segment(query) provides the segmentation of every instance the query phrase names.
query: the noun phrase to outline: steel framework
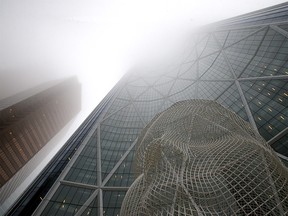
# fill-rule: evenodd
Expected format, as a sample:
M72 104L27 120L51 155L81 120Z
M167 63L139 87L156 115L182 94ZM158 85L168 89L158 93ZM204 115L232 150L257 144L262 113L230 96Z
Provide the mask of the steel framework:
M144 129L139 137L137 144L137 151L135 159L136 167L141 174L132 185L125 196L121 210L121 215L125 216L134 215L269 215L288 215L288 172L274 152L262 137L246 122L235 114L216 102L207 100L187 100L175 104L155 117Z

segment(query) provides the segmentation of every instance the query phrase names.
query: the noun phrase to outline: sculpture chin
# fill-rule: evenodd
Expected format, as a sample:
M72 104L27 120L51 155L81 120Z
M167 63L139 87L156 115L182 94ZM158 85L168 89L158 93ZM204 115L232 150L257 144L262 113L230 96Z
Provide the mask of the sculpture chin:
M138 170L141 174L130 187L123 201L120 215L126 216L133 215L243 215L284 215L288 213L288 172L270 147L265 141L250 125L235 114L214 101L202 100L187 100L175 104L155 117L143 130L138 139L135 161Z

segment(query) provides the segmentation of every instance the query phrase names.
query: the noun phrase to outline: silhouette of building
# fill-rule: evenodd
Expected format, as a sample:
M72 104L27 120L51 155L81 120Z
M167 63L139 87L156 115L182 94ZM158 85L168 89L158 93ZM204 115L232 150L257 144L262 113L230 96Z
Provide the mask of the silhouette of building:
M0 115L0 195L1 210L5 211L21 193L23 187L22 183L28 180L33 171L35 176L35 170L49 152L53 149L54 145L48 145L44 148L47 143L81 110L81 92L80 85L75 77L65 80L49 82L7 98L0 101L1 106Z
M147 71L143 68L126 74L95 109L46 168L26 194L10 212L11 215L30 215L37 206L34 215L118 215L126 192L139 174L133 168L132 164L135 151L135 147L139 134L154 116L179 101L194 99L207 99L216 101L250 123L253 129L262 136L275 151L282 161L287 164L288 150L288 127L287 115L288 107L288 4L285 3L213 24L202 28L191 36L190 47L187 47L187 54L179 64Z

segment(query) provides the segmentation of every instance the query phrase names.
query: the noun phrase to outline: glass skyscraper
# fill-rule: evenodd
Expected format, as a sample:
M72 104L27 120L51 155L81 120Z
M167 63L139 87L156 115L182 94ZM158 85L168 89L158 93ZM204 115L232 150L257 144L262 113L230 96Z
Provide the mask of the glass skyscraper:
M288 34L288 3L275 6L206 26L193 34L187 47L188 53L179 64L168 67L158 68L153 71L136 70L126 74L95 109L51 163L43 172L28 193L10 213L25 215L31 210L29 203L41 202L33 214L37 215L118 215L120 210L123 199L129 187L138 175L132 165L137 139L141 131L154 116L179 101L190 99L207 99L216 101L232 111L250 123L253 128L260 133L284 163L288 164Z

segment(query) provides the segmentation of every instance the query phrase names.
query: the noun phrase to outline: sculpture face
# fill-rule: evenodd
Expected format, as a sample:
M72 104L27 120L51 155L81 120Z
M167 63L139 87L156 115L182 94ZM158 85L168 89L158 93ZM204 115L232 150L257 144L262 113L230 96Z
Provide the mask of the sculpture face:
M257 133L248 124L235 114L213 101L201 100L190 100L177 103L155 117L145 128L138 139L138 147L135 162L141 174L132 185L126 195L121 208L121 215L220 215L283 215L288 214L288 172L273 151L266 143L264 139Z

